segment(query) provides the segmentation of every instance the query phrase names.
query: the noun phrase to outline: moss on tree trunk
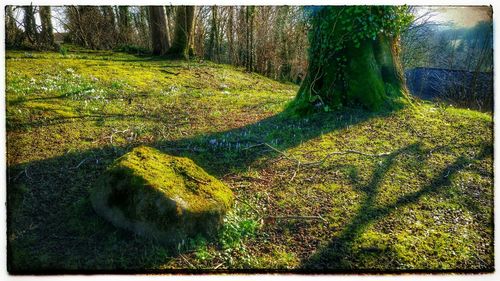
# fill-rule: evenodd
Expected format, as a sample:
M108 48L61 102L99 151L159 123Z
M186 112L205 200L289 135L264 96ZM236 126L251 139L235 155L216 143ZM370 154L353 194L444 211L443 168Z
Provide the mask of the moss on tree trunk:
M356 23L362 18L375 15L382 17L393 10L379 10L369 7L359 11L354 7L328 7L317 11L313 18L313 27L310 35L309 66L308 72L293 104L298 113L305 113L321 108L328 110L336 109L345 106L361 106L373 111L377 111L386 108L393 108L404 103L406 90L402 69L399 62L398 47L399 42L397 33L379 32L376 20L372 20L364 25ZM370 24L376 26L369 36L358 36L359 32L370 32Z
M192 40L192 36L194 21L194 6L178 6L177 10L175 22L174 37L173 41L168 53L173 56L183 57L187 59L193 54Z

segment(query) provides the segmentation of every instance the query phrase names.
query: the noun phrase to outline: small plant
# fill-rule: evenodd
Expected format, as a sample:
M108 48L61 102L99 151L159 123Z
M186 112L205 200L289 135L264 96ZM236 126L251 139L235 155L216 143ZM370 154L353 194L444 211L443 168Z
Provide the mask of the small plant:
M225 219L225 223L221 232L219 241L224 249L237 247L241 243L244 238L254 236L259 226L258 222L252 219L246 219L242 218L231 212L227 216Z
M68 52L68 48L63 46L62 45L59 49L60 54L64 56L66 56Z

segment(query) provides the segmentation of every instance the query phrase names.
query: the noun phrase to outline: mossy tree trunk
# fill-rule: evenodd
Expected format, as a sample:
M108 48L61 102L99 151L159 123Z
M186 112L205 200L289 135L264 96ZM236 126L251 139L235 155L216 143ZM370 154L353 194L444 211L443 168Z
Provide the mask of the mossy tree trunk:
M219 35L218 34L219 26L218 14L218 10L217 6L212 6L211 11L212 15L211 22L211 26L209 38L209 45L208 56L210 60L214 61L219 62L220 58L218 42Z
M393 107L403 100L406 92L404 78L399 60L399 40L397 32L381 32L384 22L372 18L378 17L389 20L391 10L379 9L372 7L358 9L351 7L326 7L314 12L312 29L309 39L310 43L309 58L309 69L295 101L299 111L309 111L314 108L323 108L327 111L345 106L353 106L360 105L372 111ZM368 36L352 35L358 33L368 29ZM358 24L357 21L366 18L370 19L364 24ZM390 27L385 27L388 31Z
M36 25L34 11L34 7L31 5L23 7L24 13L23 23L25 32L25 36L31 44L35 45L38 41L38 34L36 29Z
M39 14L40 14L41 26L41 39L44 45L48 47L53 47L54 45L54 41L53 28L51 18L51 7L49 6L40 6L39 9L40 9Z
M194 22L194 6L178 6L177 9L175 22L174 35L173 39L172 44L168 52L171 55L180 57L184 57L185 59L189 59L189 56L193 54L192 41L192 37Z
M158 55L164 55L167 51L169 47L169 43L167 31L167 27L165 15L165 11L163 6L149 6L149 12L150 24L152 44L153 54Z

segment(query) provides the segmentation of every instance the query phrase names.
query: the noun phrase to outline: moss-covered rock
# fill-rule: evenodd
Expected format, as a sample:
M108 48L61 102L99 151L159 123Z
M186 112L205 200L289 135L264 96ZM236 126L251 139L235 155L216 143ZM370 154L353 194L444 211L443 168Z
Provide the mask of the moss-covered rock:
M91 194L91 201L96 212L111 222L116 226L130 230L140 235L152 237L165 244L174 245L188 237L192 237L199 234L211 237L222 223L222 218L233 202L233 195L230 189L218 180L207 173L190 159L171 156L149 147L140 146L115 161L98 181Z

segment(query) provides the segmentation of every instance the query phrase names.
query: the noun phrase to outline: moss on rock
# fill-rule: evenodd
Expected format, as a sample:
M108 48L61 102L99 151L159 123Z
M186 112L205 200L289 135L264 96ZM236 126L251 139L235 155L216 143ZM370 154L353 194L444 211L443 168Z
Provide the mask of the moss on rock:
M141 146L124 155L115 161L98 181L91 194L91 199L93 206L97 213L112 222L115 226L127 229L140 235L152 237L165 244L174 245L187 238L200 234L210 237L214 234L221 224L224 215L233 203L233 195L230 189L217 179L208 174L191 160L186 158L170 156L150 147Z

